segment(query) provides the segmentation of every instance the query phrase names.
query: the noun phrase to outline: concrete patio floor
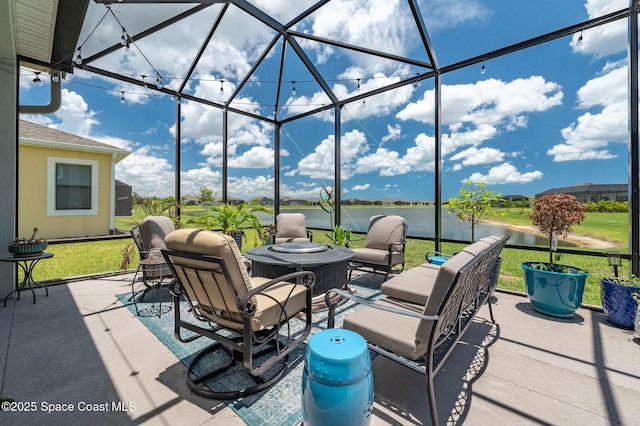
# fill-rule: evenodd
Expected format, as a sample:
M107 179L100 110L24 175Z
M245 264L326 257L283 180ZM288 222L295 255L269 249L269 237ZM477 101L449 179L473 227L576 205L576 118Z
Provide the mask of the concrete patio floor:
M5 308L0 307L0 393L22 403L22 412L0 412L0 424L10 425L33 424L95 425L134 424L165 425L244 425L243 421L222 403L197 397L188 390L184 377L185 367L114 295L130 291L131 274L51 286L47 298L42 289L37 290L37 304L32 304L31 292L23 292L19 301L10 298ZM489 318L487 306L435 378L439 416L441 424L504 425L548 424L579 425L640 424L640 346L631 331L620 329L606 322L601 311L581 308L571 320L558 320L535 313L525 297L498 292L494 299L495 326L482 318ZM376 401L372 425L399 424L415 425L430 424L423 377L378 356L373 362ZM122 409L113 411L113 402Z

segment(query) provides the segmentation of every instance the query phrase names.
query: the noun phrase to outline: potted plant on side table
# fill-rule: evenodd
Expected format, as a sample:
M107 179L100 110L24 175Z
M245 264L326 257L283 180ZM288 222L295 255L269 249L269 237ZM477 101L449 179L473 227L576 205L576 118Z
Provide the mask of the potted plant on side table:
M585 207L572 195L560 193L541 196L536 202L530 217L534 226L549 237L549 262L524 262L520 264L524 271L527 296L535 310L544 314L561 318L570 318L581 305L588 272L577 267L554 263L554 251L558 235L566 237L568 233L572 231L572 226L578 224L584 220Z
M12 241L8 246L8 251L13 254L14 257L26 256L30 256L42 253L48 246L47 240L36 238L36 235L39 230L35 227L30 238L18 238Z

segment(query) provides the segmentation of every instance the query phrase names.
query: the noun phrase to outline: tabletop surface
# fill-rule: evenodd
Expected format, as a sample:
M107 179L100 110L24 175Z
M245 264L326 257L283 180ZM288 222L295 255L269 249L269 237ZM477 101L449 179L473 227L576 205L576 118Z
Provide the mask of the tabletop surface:
M0 261L7 262L17 262L22 261L37 260L49 258L54 257L53 253L43 252L42 253L25 255L15 256L6 256L0 257Z
M342 262L351 258L354 254L351 249L339 246L327 246L327 250L309 253L290 253L273 250L273 245L266 245L249 250L244 254L247 258L255 262L260 262L265 264L280 265L292 264L305 265L318 265Z

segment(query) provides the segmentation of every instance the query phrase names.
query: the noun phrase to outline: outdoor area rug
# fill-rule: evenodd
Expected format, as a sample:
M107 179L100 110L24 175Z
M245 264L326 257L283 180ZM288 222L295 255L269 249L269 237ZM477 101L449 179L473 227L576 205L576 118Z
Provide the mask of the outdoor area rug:
M302 379L306 344L302 344L291 353L289 360L289 369L283 378L273 386L263 392L238 400L226 402L244 422L250 425L298 425L303 417L301 402ZM137 302L140 321L185 364L185 368L199 351L212 343L210 339L203 337L189 343L183 343L176 339L173 332L174 320L174 311L169 309L172 298L164 286L161 294L152 295L155 291L148 292L144 299ZM373 300L380 297L379 285L370 286L361 282L352 281L349 286L359 296ZM326 329L327 319L327 309L313 313L313 328L311 334ZM359 308L359 306L350 301L337 308L336 327L341 327L341 317ZM217 382L221 383L226 381L237 386L237 377L232 369L208 383L214 389ZM136 316L136 308L131 298L131 292L115 296ZM180 305L182 319L198 323L188 311L187 303L183 301ZM213 354L202 362L207 369L215 366L217 362L224 362ZM292 324L293 334L304 328L304 320L293 319ZM162 299L162 315L158 317L160 296ZM183 331L183 337L189 336L190 331ZM243 369L240 363L236 363L239 370Z

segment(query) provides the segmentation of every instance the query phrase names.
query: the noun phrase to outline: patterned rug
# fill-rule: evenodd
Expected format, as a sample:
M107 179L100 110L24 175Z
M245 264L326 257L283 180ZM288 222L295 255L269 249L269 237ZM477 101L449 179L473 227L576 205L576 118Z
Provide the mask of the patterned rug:
M301 402L302 379L306 347L305 343L292 352L289 359L289 367L283 378L276 384L263 392L238 400L226 402L246 424L253 426L268 425L278 425L287 426L300 424L303 417ZM164 287L161 294L153 290L146 294L143 300L137 300L138 319L187 366L198 352L213 342L204 337L189 343L183 343L176 339L173 334L174 314L170 295ZM379 284L369 285L363 282L352 281L349 286L359 296L373 300L380 297ZM327 309L313 313L313 328L311 334L325 329L327 322ZM341 327L341 317L360 307L351 302L347 302L336 310L336 327ZM213 388L218 382L223 388L226 383L236 383L238 376L231 370L215 379L217 383L210 383ZM135 315L136 307L131 298L131 292L115 296ZM181 319L197 322L188 311L186 302L180 302ZM210 368L223 361L214 355L203 360L206 368ZM292 329L294 333L304 328L304 320L294 319ZM160 311L160 298L162 298L162 316L158 315ZM182 336L188 336L188 330Z

